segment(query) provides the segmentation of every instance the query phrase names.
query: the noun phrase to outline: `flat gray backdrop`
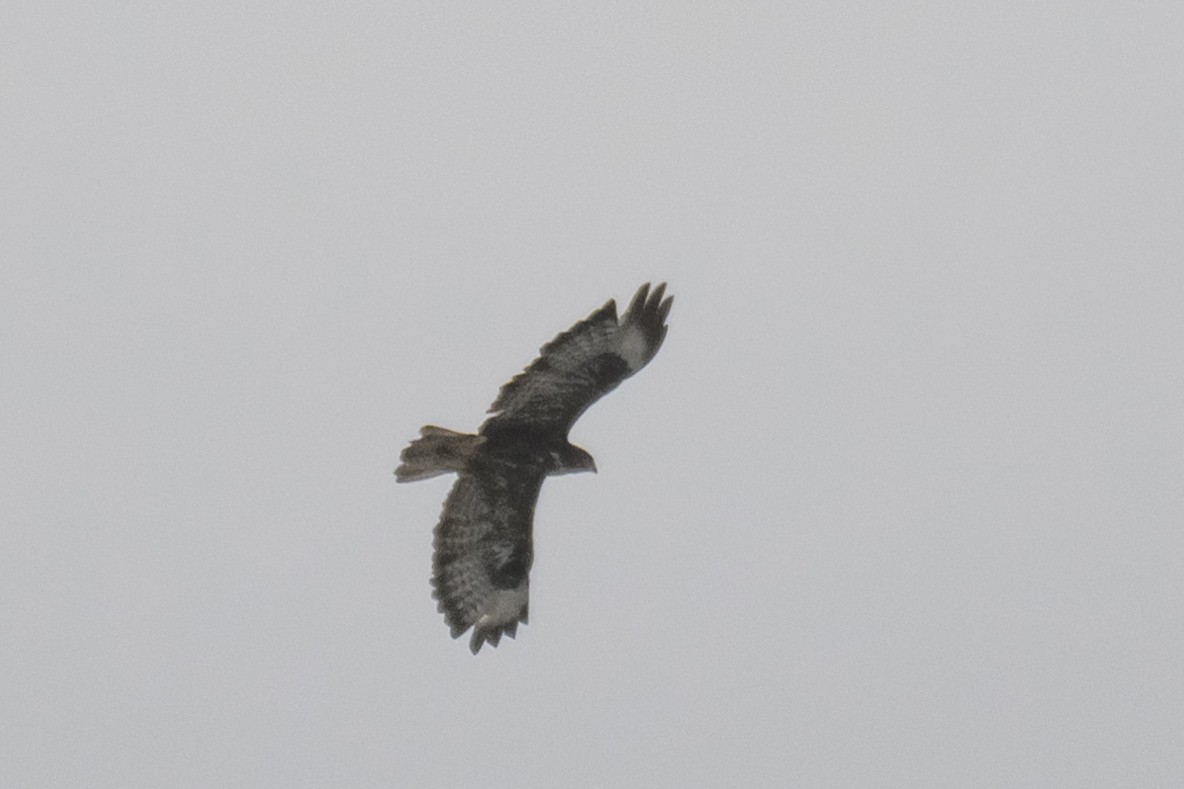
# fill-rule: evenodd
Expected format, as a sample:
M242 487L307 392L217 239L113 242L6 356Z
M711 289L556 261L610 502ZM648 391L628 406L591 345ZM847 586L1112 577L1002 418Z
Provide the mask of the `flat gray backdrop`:
M1184 786L1184 404L1184 230L1184 7L1177 3L514 3L118 3L8 4L0 14L1 353L0 786L14 787ZM538 506L530 626L476 657L450 637L429 595L431 532L449 481L395 486L396 453L424 422L472 430L498 388L559 330L647 280L667 280L676 297L667 343L652 365L585 415L572 437L595 454L601 473L548 481Z

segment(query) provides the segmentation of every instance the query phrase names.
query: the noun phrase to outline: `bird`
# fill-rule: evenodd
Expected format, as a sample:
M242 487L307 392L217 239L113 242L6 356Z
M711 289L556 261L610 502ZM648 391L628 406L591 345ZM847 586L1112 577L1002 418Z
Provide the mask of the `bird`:
M597 470L592 455L568 441L569 430L587 408L649 363L664 343L673 296L665 296L665 282L653 288L646 282L638 290L619 319L614 299L545 344L528 367L502 386L477 433L464 433L428 424L402 452L395 476L400 484L452 473L457 475L433 533L433 595L454 639L473 629L469 646L475 656L486 642L497 648L502 636L516 637L518 624L528 622L529 574L533 561L532 533L535 506L545 477Z

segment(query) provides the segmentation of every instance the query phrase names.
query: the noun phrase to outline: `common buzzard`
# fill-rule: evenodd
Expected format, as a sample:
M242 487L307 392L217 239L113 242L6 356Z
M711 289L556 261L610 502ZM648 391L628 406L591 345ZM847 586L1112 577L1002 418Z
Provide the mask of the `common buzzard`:
M496 647L503 633L514 638L519 622L527 622L529 574L533 558L532 521L538 495L545 476L597 470L589 452L568 442L568 430L587 408L649 362L661 346L673 297L664 298L665 283L651 290L648 283L640 287L620 320L613 300L542 347L539 356L527 368L502 387L477 434L465 434L430 425L402 452L396 474L398 482L420 480L451 472L458 473L434 533L433 594L455 639L473 627L470 648L475 655L486 641Z

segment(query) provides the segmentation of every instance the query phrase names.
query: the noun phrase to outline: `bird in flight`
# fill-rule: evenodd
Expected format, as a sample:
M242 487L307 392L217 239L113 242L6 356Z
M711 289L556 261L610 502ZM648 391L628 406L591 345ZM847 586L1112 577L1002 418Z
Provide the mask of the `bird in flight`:
M613 300L547 343L529 366L502 387L476 435L429 425L402 452L396 474L397 482L410 482L448 473L458 474L434 531L433 594L455 639L472 628L470 648L475 655L486 641L496 648L503 634L515 637L518 624L527 622L534 510L543 480L548 476L597 470L591 454L567 440L572 425L587 408L647 364L659 350L668 329L665 323L674 297L665 297L665 283L651 289L649 283L641 286L620 318Z

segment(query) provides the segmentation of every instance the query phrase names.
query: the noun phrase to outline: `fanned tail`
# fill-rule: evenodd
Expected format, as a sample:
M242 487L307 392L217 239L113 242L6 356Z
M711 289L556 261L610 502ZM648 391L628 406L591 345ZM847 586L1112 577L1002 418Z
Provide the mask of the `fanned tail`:
M447 473L462 471L475 451L485 439L478 435L462 433L435 426L429 425L421 429L420 436L404 449L400 456L401 463L395 473L398 482L407 482L425 479Z

